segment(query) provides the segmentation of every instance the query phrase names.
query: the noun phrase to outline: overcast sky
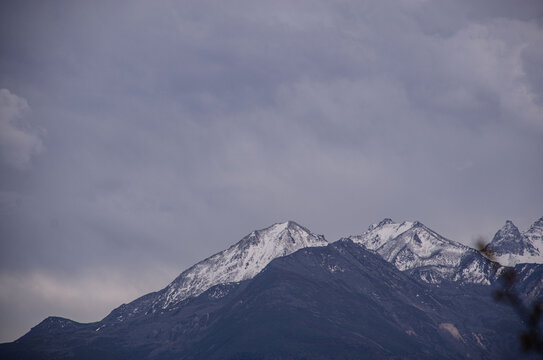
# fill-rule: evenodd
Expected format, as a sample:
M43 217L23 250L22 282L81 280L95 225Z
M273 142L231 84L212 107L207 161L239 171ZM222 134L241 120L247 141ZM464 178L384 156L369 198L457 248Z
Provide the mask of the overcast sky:
M396 221L418 220L447 237L471 245L479 235L489 239L508 218L524 230L543 213L543 1L406 0L400 1L198 1L1 1L0 14L0 341L13 341L50 314L87 322L99 320L116 306L166 285L186 267L231 245L253 230L290 218L333 241L347 235L363 233L370 224L389 216Z

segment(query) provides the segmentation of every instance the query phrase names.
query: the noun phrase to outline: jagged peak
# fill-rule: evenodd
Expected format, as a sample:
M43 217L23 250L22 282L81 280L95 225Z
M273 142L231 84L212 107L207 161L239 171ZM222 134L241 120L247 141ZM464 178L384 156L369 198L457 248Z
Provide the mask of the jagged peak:
M284 230L291 226L292 221L288 220L290 221L287 221L275 223L264 229L261 230L273 229Z
M502 227L495 235L492 241L492 242L497 241L499 241L505 238L509 238L511 237L516 238L520 237L520 232L518 228L514 224L511 220L506 220L505 224Z
M378 226L383 226L385 225L394 223L394 221L390 218L386 218L384 219L378 223Z
M374 230L375 229L380 228L387 225L394 224L394 221L390 218L385 218L378 223L371 224L368 228L368 231Z
M153 306L164 308L181 301L189 297L198 295L215 285L243 281L251 278L260 272L269 262L278 257L285 256L305 247L315 247L329 245L323 235L314 234L306 228L293 221L284 221L252 232L230 247L194 265L182 273L165 289L161 298Z
M424 225L418 222L404 221L400 223L395 222L389 218L386 218L379 222L380 223L375 223L369 226L367 231L363 235L375 233L385 235L385 233L393 237L400 235L400 234L413 228L415 225L424 227Z
M529 231L523 234L520 233L519 229L515 226L511 220L507 220L502 228L497 231L492 240L484 249L491 251L496 258L502 263L506 265L513 265L516 263L525 261L532 257L536 257L539 255L539 251L533 245L530 235L537 237L538 228L531 227L532 233Z
M412 225L413 228L418 227L424 227L426 226L419 221L414 221Z
M455 268L464 260L477 253L472 249L460 243L445 238L419 221L404 221L400 223L389 221L384 221L380 224L372 226L364 234L350 237L353 242L360 244L366 248L376 252L382 257L393 264L401 271L412 269L438 267L443 279L455 280L464 279L469 282L484 283L489 280L483 274L483 269L478 264L479 259L475 256L474 270L477 274L467 278L463 275L457 275ZM433 281L438 281L436 277Z
M532 232L535 230L543 230L543 217L537 219L530 227L528 231L528 232Z
M272 224L272 225L265 228L253 231L250 235L265 234L271 233L275 234L279 234L283 232L289 228L289 221L284 221L286 222L281 222Z
M506 221L503 227L501 228L505 230L514 229L518 229L514 223L510 220L506 220Z
M412 243L422 245L424 243L429 244L428 241L432 243L431 247L449 247L464 251L469 248L458 242L446 238L428 227L419 221L404 221L400 223L393 222L385 224L381 227L377 226L372 227L362 235L351 236L350 238L354 241L362 244L369 249L374 250L383 247L390 249L403 247L407 241Z
M289 229L302 229L307 232L312 233L308 229L300 225L296 222L291 220L287 220L287 221L275 223L265 228L259 230L255 230L258 232L262 232L274 230L277 231L281 231Z
M296 222L292 220L290 220L272 225L273 226L278 226L287 230L293 229L294 230L301 230L310 234L312 234L312 233L308 228L303 226Z
M379 233L383 232L391 236L391 238L398 236L403 233L412 230L422 230L433 234L438 237L440 235L436 233L421 222L419 221L404 221L400 223L394 222L390 218L386 218L379 222L380 223L370 225L368 229L365 234L374 233Z
M300 228L305 228L295 221L291 220L289 220L285 222L287 226L287 227Z
M313 238L318 239L318 242L326 241L323 235L319 235L315 234L305 227L292 220L289 220L284 222L276 223L266 228L259 230L253 231L250 235L261 237L263 236L276 240L280 240L285 233L295 238L301 236L305 238Z

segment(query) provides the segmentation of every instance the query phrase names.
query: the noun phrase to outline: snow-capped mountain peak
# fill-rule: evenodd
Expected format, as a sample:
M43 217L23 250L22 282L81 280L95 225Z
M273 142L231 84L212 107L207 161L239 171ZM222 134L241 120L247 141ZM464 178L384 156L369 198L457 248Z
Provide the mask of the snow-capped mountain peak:
M247 237L242 240L253 241L258 240L259 243L267 243L269 247L273 244L280 245L288 252L290 248L300 248L314 246L327 245L326 241L322 235L316 235L306 228L293 221L287 221L282 223L277 223L265 229L254 231Z
M520 232L519 230L514 224L511 220L506 220L505 224L504 225L496 234L494 238L500 241L502 241L508 238L513 239L513 240L519 237L520 236Z
M524 234L524 235L529 236L532 240L543 240L543 217L541 217L532 224L529 229Z
M368 229L368 231L370 231L376 228L379 228L390 224L394 224L393 220L389 218L386 218L376 224L371 224Z
M288 255L302 248L318 246L324 246L328 244L323 235L317 235L293 221L287 221L282 223L277 223L264 229L254 231L232 246L198 263L185 271L168 286L162 296L156 303L164 308L190 297L198 295L215 285L243 281L251 278L258 274L269 262L278 257Z
M392 263L401 271L418 271L422 280L429 282L439 282L444 279L456 281L460 280L472 283L489 283L490 270L486 259L475 250L461 244L445 238L418 221L413 222L405 221L401 223L396 223L387 218L377 224L371 225L366 232L361 235L349 237L352 241L378 253L386 260Z
M533 263L536 262L543 263L543 216L533 223L527 231L523 233L523 234L537 250L539 255L539 259L534 259Z
M520 263L543 263L543 217L534 222L526 232L521 233L511 220L507 220L503 227L497 232L490 243L485 247L485 251L490 253L502 264L508 266L513 266Z
M217 285L225 285L216 292L221 296L225 296L228 292L229 284L251 279L263 270L270 262L276 258L288 255L302 248L324 246L328 245L323 235L317 235L293 221L280 222L260 230L255 230L227 249L209 257L187 269L165 288L157 292L149 294L130 303L121 305L105 318L115 322L152 313L174 310L185 299L197 296Z
M361 235L351 236L350 239L357 243L361 243L367 248L371 250L375 250L383 246L387 242L413 227L414 223L406 221L401 223L395 223L390 218L386 218L376 224L373 224L369 226L367 231Z

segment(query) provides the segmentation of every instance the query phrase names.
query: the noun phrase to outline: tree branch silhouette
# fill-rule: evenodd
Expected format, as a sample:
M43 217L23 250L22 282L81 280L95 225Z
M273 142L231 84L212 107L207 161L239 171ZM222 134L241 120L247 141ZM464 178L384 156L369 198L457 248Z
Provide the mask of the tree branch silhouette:
M538 299L531 305L526 305L522 298L522 294L520 294L515 286L518 280L518 274L514 267L504 267L504 270L500 277L501 288L494 291L493 296L496 301L504 303L512 307L526 326L526 327L519 335L523 352L534 352L538 353L543 357L543 335L541 329L541 325L543 309L543 302ZM486 258L499 264L494 254L485 244L484 239L477 240L477 248Z

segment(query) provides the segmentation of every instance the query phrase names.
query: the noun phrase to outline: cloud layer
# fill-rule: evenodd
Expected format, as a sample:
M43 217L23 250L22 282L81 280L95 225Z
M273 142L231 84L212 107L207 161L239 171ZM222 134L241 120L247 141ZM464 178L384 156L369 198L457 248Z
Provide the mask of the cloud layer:
M25 99L13 94L8 89L0 89L0 152L5 163L18 169L24 169L29 166L32 156L39 153L43 150L43 146L42 141L37 130L29 125L22 122L26 112L29 112L29 106Z

